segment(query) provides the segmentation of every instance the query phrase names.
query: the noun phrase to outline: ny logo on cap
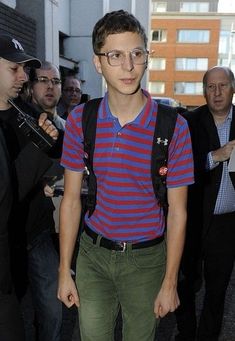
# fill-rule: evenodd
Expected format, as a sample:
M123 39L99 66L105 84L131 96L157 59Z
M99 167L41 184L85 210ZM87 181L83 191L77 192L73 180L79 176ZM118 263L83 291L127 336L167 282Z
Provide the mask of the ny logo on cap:
M22 46L19 41L15 40L17 39L12 39L12 43L14 44L16 50L17 49L24 51L23 47Z

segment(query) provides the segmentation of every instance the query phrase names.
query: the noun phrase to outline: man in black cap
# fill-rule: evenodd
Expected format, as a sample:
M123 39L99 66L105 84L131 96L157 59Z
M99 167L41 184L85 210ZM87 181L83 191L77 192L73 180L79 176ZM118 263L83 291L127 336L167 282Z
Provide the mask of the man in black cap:
M19 198L23 198L38 182L42 175L51 166L51 161L47 156L24 132L19 126L18 115L18 111L7 101L17 99L24 83L28 80L26 69L29 66L40 67L41 63L39 60L26 54L20 42L14 38L6 34L0 34L0 142L0 270L0 340L7 341L20 341L24 340L24 334L18 305L11 282L10 265L8 238L8 227L10 212L15 201L19 201ZM44 131L54 139L57 139L58 131L47 118L46 114L42 114L38 120L38 123Z

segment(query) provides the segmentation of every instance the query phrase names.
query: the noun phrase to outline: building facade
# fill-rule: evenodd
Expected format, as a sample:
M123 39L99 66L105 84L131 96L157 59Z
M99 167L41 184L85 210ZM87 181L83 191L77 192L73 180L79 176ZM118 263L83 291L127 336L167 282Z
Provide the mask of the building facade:
M92 61L93 55L91 38L93 27L97 20L107 12L114 10L124 9L134 14L141 22L148 34L149 30L150 17L150 6L151 0L44 0L0 0L0 28L2 30L7 31L20 39L29 52L41 59L49 61L59 66L63 75L69 72L75 73L82 82L82 91L88 94L91 98L102 96L105 90L105 85L101 76L97 74ZM17 23L12 30L8 19L14 14L23 24ZM147 88L147 76L143 80L143 87ZM31 44L26 44L28 38ZM4 14L1 8L4 8Z
M175 99L183 105L192 108L205 103L202 90L202 79L203 75L207 69L216 65L221 65L230 66L235 73L235 30L233 33L233 25L235 25L235 14L222 14L217 12L218 4L218 0L200 1L173 1L169 0L163 1L152 0L152 5L150 41L151 57L149 65L149 79L148 88L151 94L155 96L171 97Z

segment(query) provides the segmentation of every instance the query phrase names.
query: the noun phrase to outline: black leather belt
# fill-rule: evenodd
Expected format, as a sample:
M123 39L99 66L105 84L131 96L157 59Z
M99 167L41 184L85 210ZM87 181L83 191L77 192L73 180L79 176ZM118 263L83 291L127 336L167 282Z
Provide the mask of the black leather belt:
M126 249L128 243L127 242L123 242L113 241L104 237L103 236L100 240L100 246L110 250L120 251L124 252ZM138 249L150 247L160 243L164 240L164 236L161 236L154 239L138 243L131 244L133 250L134 249ZM84 229L87 235L92 238L94 244L96 243L98 236L98 234L92 230L86 225L85 224Z

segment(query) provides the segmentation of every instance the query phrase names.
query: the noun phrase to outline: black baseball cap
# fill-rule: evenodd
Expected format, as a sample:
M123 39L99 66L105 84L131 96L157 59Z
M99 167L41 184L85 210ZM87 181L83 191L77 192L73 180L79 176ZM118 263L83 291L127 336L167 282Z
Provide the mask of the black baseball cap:
M21 44L18 40L7 34L1 34L0 32L0 58L3 58L9 61L17 63L25 63L29 66L35 67L36 68L40 68L41 64L40 60L36 58L26 54Z

